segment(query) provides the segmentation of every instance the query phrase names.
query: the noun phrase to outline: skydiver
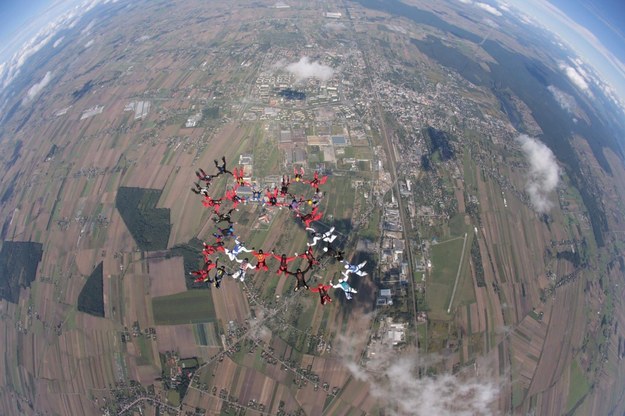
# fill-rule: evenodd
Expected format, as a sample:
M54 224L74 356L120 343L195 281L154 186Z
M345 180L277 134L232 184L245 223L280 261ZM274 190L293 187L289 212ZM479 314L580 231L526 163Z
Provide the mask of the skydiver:
M205 197L209 195L208 192L208 185L204 187L202 187L199 183L195 182L194 181L195 188L191 188L191 191L199 195L205 196Z
M213 175L208 175L204 170L200 168L197 172L196 170L195 173L199 180L203 181L206 183L206 187L209 187L211 183L213 178L217 176Z
M235 245L232 250L225 249L225 253L229 256L230 261L234 261L237 257L239 253L243 252L247 252L249 253L253 251L244 247L242 243L238 241L239 240L235 238Z
M338 280L338 284L333 284L333 282L330 282L333 288L338 289L342 289L344 292L347 300L351 300L352 298L352 293L357 293L357 290L350 286L347 281L349 279L346 277L343 278Z
M276 272L279 276L283 273L287 273L288 272L287 268L287 264L292 261L299 257L298 256L296 252L296 255L291 257L287 257L285 253L279 256L272 252L273 257L279 260L280 260L280 264L279 268Z
M307 289L310 289L306 282L305 277L305 273L311 268L310 263L307 268L305 270L301 270L301 268L297 268L296 272L291 272L285 269L285 273L291 275L295 276L297 280L296 285L294 289L294 291L298 291L299 289L303 287Z
M215 246L216 250L224 252L225 251L223 239L223 235L220 235L216 233L213 233L213 235L216 239L215 243L212 245Z
M215 288L220 288L221 282L225 274L226 275L227 274L224 266L223 265L219 267L216 270L214 278L210 279L209 280L210 283L214 283Z
M236 279L238 278L243 282L245 278L246 274L248 268L253 268L249 262L248 258L246 257L245 259L241 260L237 258L233 258L236 262L240 263L239 270L233 274L232 275L233 278Z
M215 262L209 259L205 263L202 269L197 271L192 271L188 273L191 275L195 275L199 277L194 280L195 283L205 282L209 280L209 276L208 275L210 270L217 267L219 260L218 258Z
M333 242L337 235L333 234L335 227L331 227L331 229L325 233L322 234L317 232L314 228L308 227L305 229L310 232L310 235L313 239L312 243L307 243L307 246L311 247L316 245L317 241L321 239L323 241L329 243Z
M250 199L250 201L258 202L262 204L263 203L264 203L261 190L260 190L255 187L253 187L252 190L252 196Z
M206 244L207 243L203 242L203 248L202 253L207 261L208 257L209 256L213 254L217 251L215 246Z
M233 225L229 225L229 227L227 228L218 228L219 232L225 237L230 236L234 236L235 229L234 231Z
M251 186L251 185L248 181L247 183L243 177L244 171L242 167L239 171L236 167L233 170L233 175L235 179L236 184L235 187L244 186Z
M303 167L300 167L300 169L298 172L297 168L294 167L294 180L297 182L299 182L303 180L303 176L305 172Z
M324 254L332 257L332 258L341 262L344 260L344 251L339 251L341 250L336 249L329 244L326 244L323 248Z
M237 195L236 191L237 190L233 188L231 189L226 190L225 197L228 201L229 200L233 202L233 208L236 209L236 208L240 202L244 202L245 200Z
M262 249L257 250L259 251L252 251L252 255L256 257L257 259L257 263L255 267L256 271L257 270L262 268L264 271L268 271L268 267L266 264L266 255L264 254Z
M283 175L282 178L280 191L280 195L284 197L288 194L288 188L290 184L290 179L288 175Z
M224 251L223 243L219 239L215 244L211 245L209 245L204 242L203 243L203 247L202 253L206 261L210 258L208 257L218 251Z
M305 224L307 228L309 228L311 223L311 222L320 220L322 218L323 214L324 213L318 213L318 207L314 207L312 211L310 213L306 214L297 213L296 216L300 217Z
M221 223L222 222L228 222L231 226L234 222L231 219L231 213L236 210L233 208L226 213L224 214L218 214L218 216L217 217L213 217L213 221L217 224Z
M353 265L346 261L347 260L342 260L341 263L343 263L346 270L342 274L346 277L351 273L357 274L357 275L362 277L367 275L367 272L362 271L361 269L365 266L367 262L366 260L361 263L357 265Z
M327 180L327 176L323 176L320 180L318 171L314 171L313 179L309 181L304 181L302 182L308 183L314 188L316 189L316 192L319 192L319 185L321 185L325 184Z
M222 202L222 198L216 199L211 198L210 196L206 195L203 200L202 203L205 207L212 207L215 213L219 214L219 209L221 205Z
M202 269L198 270L189 272L190 275L194 275L198 276L194 281L194 283L201 283L205 282L209 280L209 278L208 274L209 274L208 270Z
M298 257L306 258L308 262L309 266L311 266L319 264L319 261L314 257L312 247L309 246L307 250L303 253L298 255Z
M289 209L293 211L298 211L301 203L305 201L303 200L301 196L298 200L295 196L291 195L292 196L292 200L290 204L288 206Z
M325 285L321 283L319 283L317 287L310 289L310 291L321 294L320 295L320 301L321 305L332 302L332 300L329 295L328 296L327 290L333 286L329 285Z
M222 156L222 164L220 167L217 160L214 160L215 165L218 170L218 174L212 176L216 177L222 174L229 173L230 175L234 175L226 168L226 161L225 156Z
M309 205L317 206L321 200L322 200L325 195L325 193L321 191L317 190L310 200L306 201L310 204Z
M277 202L278 188L274 187L273 191L270 192L269 188L267 188L266 193L266 195L268 199L268 204L271 206L279 206L283 204Z

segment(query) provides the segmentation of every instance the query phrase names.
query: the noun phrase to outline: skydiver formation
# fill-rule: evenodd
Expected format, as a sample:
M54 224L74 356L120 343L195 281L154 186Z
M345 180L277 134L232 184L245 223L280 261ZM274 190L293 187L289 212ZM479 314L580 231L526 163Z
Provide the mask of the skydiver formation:
M222 155L221 163L215 158L216 173L210 175L200 168L195 173L199 182L195 182L191 191L201 197L202 204L213 212L212 219L216 228L213 234L214 242L203 242L202 256L204 264L201 269L192 271L188 274L196 277L192 283L201 285L212 284L216 289L220 288L223 278L227 275L243 282L250 270L259 273L269 271L268 260L279 261L278 269L273 269L278 276L295 276L295 292L305 289L310 292L319 293L321 306L333 302L327 290L333 288L343 290L348 301L358 292L347 283L351 273L362 278L368 274L363 269L367 261L355 265L345 260L345 253L334 243L338 236L335 232L335 226L321 232L317 223L324 217L319 205L325 194L320 188L329 180L327 176L321 176L317 170L313 172L312 178L308 179L303 167L294 167L293 182L289 175L282 175L280 186L262 189L245 176L244 168L235 167L228 171L226 158ZM305 251L290 255L286 253L277 254L271 249L268 254L261 248L246 248L236 231L237 223L232 217L233 213L239 211L239 204L257 203L267 209L287 207L293 217L301 220L308 234L308 240ZM305 275L314 268L322 268L326 261L322 264L320 259L326 259L339 262L345 267L336 285L331 280L328 284L320 283L310 288ZM214 180L219 177L225 177L229 174L234 179L234 183L226 188L225 194L219 197L210 195L209 190ZM299 184L310 185L314 190L314 194L309 197L292 193L292 187L297 188ZM253 197L247 198L238 195L237 190L241 187L250 187ZM303 265L290 270L289 263L301 258ZM219 263L221 253L225 254L230 264ZM317 245L321 240L323 244L318 257L313 251L322 244ZM249 253L248 257L239 259L241 253ZM226 228L221 228L220 223L226 223Z

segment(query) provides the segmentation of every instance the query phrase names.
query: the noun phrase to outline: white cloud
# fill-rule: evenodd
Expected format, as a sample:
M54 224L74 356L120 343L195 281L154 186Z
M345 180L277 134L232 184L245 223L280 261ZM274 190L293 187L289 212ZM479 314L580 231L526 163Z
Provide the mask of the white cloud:
M489 18L485 18L483 21L486 25L492 28L498 28L499 26L496 22Z
M88 48L93 45L94 41L93 39L89 40L84 46L86 48Z
M457 0L461 3L466 4L472 4L472 1L470 0Z
M561 39L573 50L578 54L600 74L614 88L618 91L621 100L625 101L625 63L615 55L587 28L577 23L551 2L542 0L508 0L515 8L533 16L532 21L546 28Z
M317 61L311 63L308 57L304 56L297 62L288 64L285 69L296 77L296 81L299 81L310 78L317 78L323 81L331 79L334 73L334 69Z
M505 11L507 12L511 12L510 5L504 1L498 1L498 5L500 9Z
M86 35L90 34L91 31L95 25L96 21L96 19L92 19L86 27L82 29L81 33L82 35Z
M368 384L371 395L385 405L385 413L391 415L410 415L423 416L430 415L455 416L494 415L500 391L500 387L489 370L489 366L482 360L478 364L481 374L469 374L472 370L455 374L445 373L435 376L418 376L419 368L433 367L439 361L438 357L429 356L421 359L413 351L407 354L394 350L391 345L377 344L374 357L367 362L366 369L356 363L353 345L354 341L353 337L339 337L339 349L345 360L345 365L354 377Z
M39 82L35 84L29 89L25 98L25 102L27 102L31 100L49 83L52 78L52 74L49 70Z
M54 42L53 47L54 48L58 47L62 42L64 40L64 36L61 37Z
M545 213L549 211L553 205L552 201L548 198L549 193L555 190L559 180L559 168L555 157L552 151L545 145L537 140L526 135L521 135L517 138L529 164L530 171L526 186L526 190L530 197L531 202L535 209L539 213Z
M560 69L564 71L564 72L571 82L581 90L587 94L591 94L590 88L586 80L583 75L574 68L565 64L560 63Z
M556 86L551 85L547 88L552 94L555 100L557 101L561 108L568 112L568 113L573 114L577 106L577 104L574 97L560 90Z
M502 16L502 13L495 7L485 3L479 2L478 1L475 5L480 8L496 16Z

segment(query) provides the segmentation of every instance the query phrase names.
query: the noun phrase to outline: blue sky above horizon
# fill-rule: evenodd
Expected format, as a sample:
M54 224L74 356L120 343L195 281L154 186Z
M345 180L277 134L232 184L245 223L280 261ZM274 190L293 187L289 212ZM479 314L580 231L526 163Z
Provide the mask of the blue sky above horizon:
M30 23L45 10L47 6L51 6L53 2L49 0L30 0L26 1L20 0L0 0L0 43L6 44L11 41L15 34Z
M625 63L625 1L621 0L597 0L593 1L585 0L548 0L575 21L588 29L617 57Z
M588 64L595 69L602 81L610 86L618 96L622 104L625 104L625 40L623 24L625 20L625 3L621 0L497 0L511 4L516 8L558 36Z

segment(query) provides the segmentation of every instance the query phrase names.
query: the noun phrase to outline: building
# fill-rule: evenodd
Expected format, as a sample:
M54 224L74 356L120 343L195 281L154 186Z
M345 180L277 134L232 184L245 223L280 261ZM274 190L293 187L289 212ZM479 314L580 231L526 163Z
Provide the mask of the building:
M280 144L284 144L291 143L292 141L291 131L289 130L282 130L280 133Z
M307 144L310 146L316 145L317 146L327 146L331 145L331 141L330 136L323 136L309 135L311 136L307 136Z
M379 306L389 306L393 304L392 299L392 293L391 289L381 289L378 297L376 303Z
M338 136L333 136L331 137L332 143L335 146L339 146L343 147L348 145L347 140L344 135L336 135Z
M253 192L251 187L249 186L239 186L236 191L239 196L248 199L246 198L250 198L253 196Z
M241 154L239 160L239 164L244 165L252 165L253 163L253 155L248 153L244 153L246 154Z
M307 152L303 149L305 148L297 147L293 149L292 154L292 163L295 163L300 164L307 161Z
M202 114L200 113L198 113L194 115L189 117L187 120L185 124L185 127L190 128L196 127L199 122L202 118Z
M407 323L390 323L388 326L388 332L386 333L386 337L387 341L393 345L397 345L400 343L405 342L406 336L406 329Z

